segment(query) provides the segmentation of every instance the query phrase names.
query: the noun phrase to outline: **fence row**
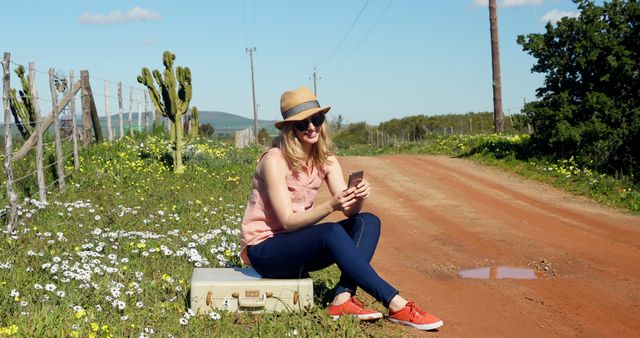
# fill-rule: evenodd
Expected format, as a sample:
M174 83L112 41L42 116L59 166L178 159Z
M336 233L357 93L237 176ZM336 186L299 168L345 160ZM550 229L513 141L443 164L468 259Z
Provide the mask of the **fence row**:
M78 148L80 142L84 146L89 146L93 141L98 142L103 140L102 132L94 98L89 79L89 72L85 70L80 72L80 82L75 82L73 70L69 72L69 78L60 79L51 67L47 73L37 70L34 63L29 63L28 80L29 93L21 93L21 99L30 101L30 107L34 116L32 121L17 120L12 123L13 115L11 104L11 74L10 65L15 63L11 61L10 53L5 53L2 61L3 71L4 141L5 149L6 196L9 202L8 210L4 211L8 234L15 230L17 223L18 196L15 189L15 183L35 174L38 187L39 202L47 203L47 189L57 184L59 192L65 191L65 182L64 161L73 156L74 170L79 169ZM134 101L134 90L133 85L130 89L128 120L128 134L133 137L135 128L140 132L150 130L152 120L156 126L160 124L160 118L151 103L152 110L148 109L149 101L146 90L144 94L144 114L142 110L141 94L139 89L137 100L137 128L134 127L133 119ZM41 116L41 111L36 83L36 73L48 74L52 100L42 100L51 103L50 113L45 117ZM14 177L14 161L22 159L35 147L35 164L36 170L16 179ZM44 167L44 149L43 136L53 124L54 141L55 147L55 162ZM97 95L105 98L105 105L107 140L111 141L116 139L116 130L113 126L110 108L109 81L105 80L104 95ZM124 99L122 93L122 83L118 82L118 94L119 138L125 137L124 118ZM16 152L13 148L13 127L17 127L26 140ZM57 178L47 186L45 182L45 169L55 166ZM77 126L76 107L76 94L81 92L81 126ZM63 154L62 141L63 137L71 141L73 150L67 154ZM31 131L23 133L27 124ZM63 95L59 101L59 94Z

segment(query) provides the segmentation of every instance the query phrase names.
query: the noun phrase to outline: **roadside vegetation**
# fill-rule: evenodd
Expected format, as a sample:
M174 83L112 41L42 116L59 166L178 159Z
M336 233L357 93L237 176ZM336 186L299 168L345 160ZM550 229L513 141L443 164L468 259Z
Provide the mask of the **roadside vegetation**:
M49 186L48 203L39 202L35 175L23 178L15 186L22 199L16 231L3 235L0 254L0 336L31 337L124 337L261 336L265 337L310 336L401 336L407 332L383 321L363 323L344 318L334 322L324 313L328 295L339 277L335 267L313 275L316 307L298 313L268 314L231 313L217 310L195 315L189 308L189 284L194 267L238 267L238 233L260 148L236 149L217 140L194 138L189 145L175 146L176 139L159 132L86 147L80 152L80 168L75 170L70 157L65 164L67 188L60 192ZM500 167L640 215L640 112L639 50L637 42L640 5L634 1L614 1L598 6L591 1L575 0L583 13L577 18L565 18L555 25L548 25L545 33L519 37L518 42L539 61L532 70L546 74L545 87L538 89L538 101L528 103L519 114L508 116L502 134L487 134L493 126L491 113L470 113L466 115L415 116L389 121L372 128L363 122L343 126L341 116L331 122L336 132L334 140L341 155L373 155L397 153L434 154L466 158ZM183 149L184 174L174 174L172 149ZM17 176L34 171L32 158L15 162ZM54 182L53 149L48 145L46 182ZM7 205L6 194L0 194L0 203ZM363 297L366 303L372 303L371 297ZM378 302L371 307L383 310Z
M383 147L368 143L354 144L348 147L339 148L338 154L342 155L363 156L371 156L383 154L426 154L450 156L470 159L484 164L502 168L534 180L550 184L559 188L581 195L589 197L601 203L622 209L634 214L640 214L640 189L632 176L626 176L604 173L593 170L586 166L578 164L574 157L562 158L556 158L537 153L532 151L530 134L516 134L512 135L502 134L448 135L427 134L419 141L391 144Z
M339 278L336 267L313 275L316 307L299 313L281 314L240 314L217 311L196 315L189 308L189 292L191 276L194 267L239 267L239 238L240 224L251 185L251 178L260 149L252 148L238 149L215 140L199 139L186 147L184 155L185 173L178 175L172 172L170 151L171 143L167 135L157 134L125 139L112 143L103 143L81 150L80 170L74 171L72 157L66 162L67 188L62 194L51 188L46 205L38 201L35 177L26 178L17 188L20 196L32 196L21 201L18 230L3 237L0 255L0 336L37 337L53 336L92 337L157 336L161 337L230 336L388 336L387 327L396 325L383 322L364 324L348 319L333 321L324 313L327 295ZM47 170L47 183L52 181L51 170Z

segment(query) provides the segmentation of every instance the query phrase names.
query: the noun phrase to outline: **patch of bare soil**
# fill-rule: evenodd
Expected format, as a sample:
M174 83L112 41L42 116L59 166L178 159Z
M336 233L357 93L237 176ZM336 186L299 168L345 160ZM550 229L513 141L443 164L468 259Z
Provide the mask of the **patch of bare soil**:
M340 161L345 173L362 168L374 191L364 209L381 217L383 228L382 237L372 263L380 275L427 311L443 318L445 325L439 331L422 333L411 331L406 333L448 337L625 337L640 336L640 321L636 318L640 308L640 218L601 206L591 201L497 169L484 167L471 161L438 156L395 155L374 157L341 157ZM503 266L534 269L542 277L535 279L462 279L457 274L462 270ZM325 198L329 195L324 189L319 198Z

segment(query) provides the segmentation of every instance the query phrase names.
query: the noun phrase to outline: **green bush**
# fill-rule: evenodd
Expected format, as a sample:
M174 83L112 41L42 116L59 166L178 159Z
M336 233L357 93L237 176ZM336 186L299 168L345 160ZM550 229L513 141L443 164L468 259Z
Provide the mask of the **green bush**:
M544 85L536 91L540 101L528 103L524 110L531 120L534 131L532 142L538 150L558 158L575 157L576 161L602 172L629 174L632 178L640 173L640 84L639 69L640 51L638 40L640 33L640 6L639 2L618 0L598 6L593 1L575 0L582 12L578 18L564 18L555 25L549 23L544 34L532 34L517 37L524 50L537 59L532 71L546 74Z
M338 149L348 149L350 146L358 144L369 144L369 134L375 132L373 128L369 127L365 122L359 122L357 123L353 123L341 129L340 132L336 133L333 138L333 142Z

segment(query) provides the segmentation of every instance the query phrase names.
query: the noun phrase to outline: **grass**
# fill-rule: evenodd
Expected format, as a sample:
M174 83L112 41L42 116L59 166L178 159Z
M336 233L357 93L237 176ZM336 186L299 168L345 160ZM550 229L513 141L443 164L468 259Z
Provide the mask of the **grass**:
M338 270L334 267L313 274L316 306L301 313L263 314L230 313L218 311L195 316L188 308L189 281L194 267L226 267L239 265L239 229L251 184L251 178L260 148L237 149L217 141L201 140L189 146L185 154L186 174L174 175L167 165L169 144L160 134L95 145L81 151L80 170L74 170L71 157L65 164L67 175L65 192L59 192L53 187L49 188L47 205L37 201L34 176L21 181L16 188L22 199L18 230L0 238L0 336L36 337L51 336L94 337L154 336L169 337L220 336L386 336L403 334L395 325L383 322L361 323L348 319L333 321L325 314L324 309L330 290L338 279ZM32 160L16 161L16 177L33 170ZM47 170L47 182L52 182L53 170Z
M259 314L233 313L217 311L196 316L188 309L189 282L194 267L238 266L238 233L259 148L237 149L218 141L200 140L189 146L185 155L186 171L184 175L174 175L168 166L168 142L159 134L90 146L81 151L80 170L74 170L70 157L66 163L67 187L63 193L50 186L47 205L38 202L35 175L18 182L16 189L21 197L20 222L16 232L0 237L0 336L37 337L48 336L97 337L150 336L173 337L209 336L400 336L412 333L387 322L362 323L346 318L334 322L323 312L332 289L340 274L335 266L312 274L316 306L301 313ZM626 209L639 214L639 191L630 183L578 167L572 159L554 162L532 158L526 151L526 136L485 135L437 137L400 146L377 149L364 145L354 146L340 154L426 153L463 157L510 170ZM34 170L32 158L15 162L16 178ZM365 302L382 311L383 307L361 291ZM53 182L54 166L47 169L46 182Z
M486 165L498 167L537 181L543 182L576 194L589 197L601 203L621 209L632 214L640 214L640 189L632 179L626 178L621 179L608 175L596 172L577 164L574 158L556 160L538 157L530 151L528 145L529 135L477 134L479 135L456 135L446 136L432 135L421 141L401 144L396 146L378 147L360 144L339 151L339 155L354 155L371 156L381 154L392 154L399 153L444 155L470 159Z

